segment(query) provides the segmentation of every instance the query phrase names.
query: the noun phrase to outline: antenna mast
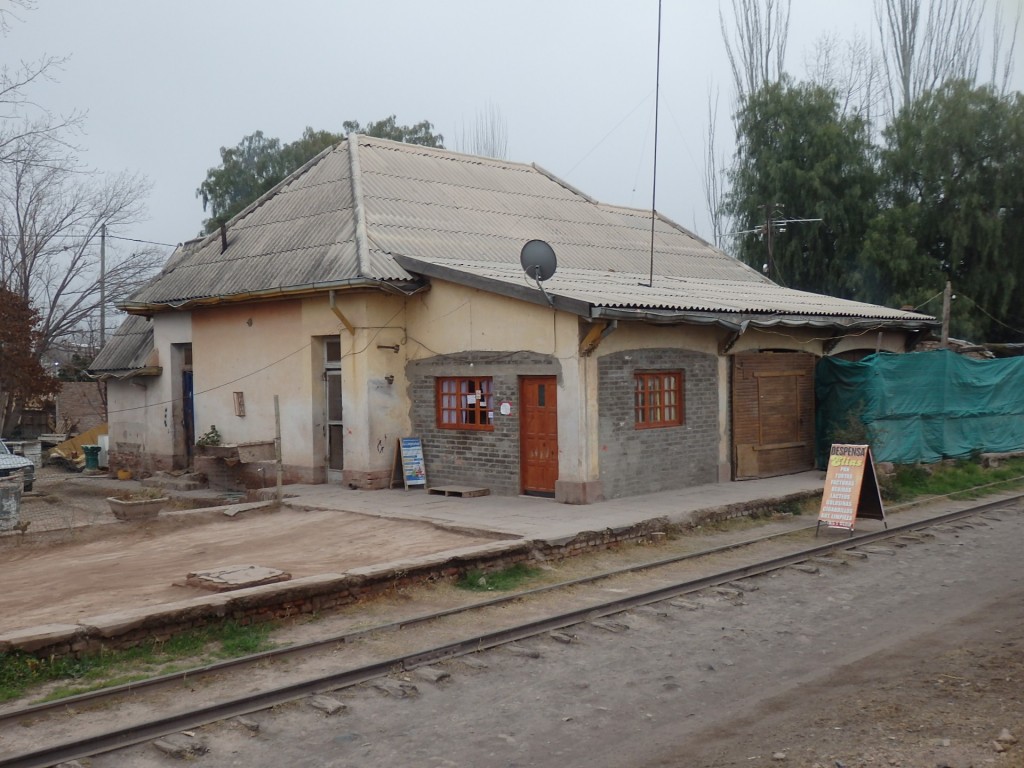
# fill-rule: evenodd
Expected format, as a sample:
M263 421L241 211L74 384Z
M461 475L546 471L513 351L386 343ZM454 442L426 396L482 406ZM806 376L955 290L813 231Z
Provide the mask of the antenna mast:
M658 131L658 121L660 90L660 57L662 10L662 0L658 0L658 7L656 74L655 101L654 132L654 146L651 215L650 260L649 282L647 287L653 287L655 226L656 218L656 189L657 167Z

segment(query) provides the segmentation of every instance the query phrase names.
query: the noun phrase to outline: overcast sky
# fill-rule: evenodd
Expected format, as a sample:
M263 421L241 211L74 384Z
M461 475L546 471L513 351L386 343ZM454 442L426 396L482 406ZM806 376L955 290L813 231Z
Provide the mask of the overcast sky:
M21 13L0 45L0 62L9 66L47 54L71 56L58 80L33 89L33 98L53 111L87 110L86 132L80 139L86 164L105 172L127 170L144 174L154 186L147 202L148 220L121 235L173 244L197 235L205 213L194 193L209 168L219 163L219 151L258 129L285 142L297 139L305 126L340 131L343 120L373 121L394 114L402 125L429 119L451 150L490 102L500 109L508 126L508 160L539 164L602 202L650 207L658 0L436 0L432 3L391 0L38 0L38 9ZM701 187L709 91L720 90L722 137L731 144L728 116L733 90L714 0L663 0L657 208L701 236L710 237ZM786 68L799 78L812 45L823 33L872 35L872 0L794 0ZM1013 87L1024 91L1024 42L1019 41ZM1021 0L989 0L1003 7L1006 19Z

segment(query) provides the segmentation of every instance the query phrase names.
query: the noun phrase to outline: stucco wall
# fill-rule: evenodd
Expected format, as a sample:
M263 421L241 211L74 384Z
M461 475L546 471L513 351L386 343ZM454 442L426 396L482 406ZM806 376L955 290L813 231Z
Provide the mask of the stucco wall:
M148 390L145 386L138 386L130 380L110 380L107 385L108 399L108 434L109 438L108 465L111 472L115 472L119 469L127 469L136 473L149 466L147 458L148 444L147 400Z
M519 492L518 376L558 375L559 499L578 502L727 479L730 471L729 358L720 354L723 343L733 343L728 354L757 349L802 349L820 355L828 334L811 329L750 329L735 340L725 328L685 326L657 326L623 321L608 331L592 356L580 356L579 344L591 325L573 314L434 279L429 291L407 297L375 291L337 292L333 309L327 293L306 299L219 306L154 317L155 344L165 372L137 391L118 384L121 394L111 394L112 452L119 433L127 450L144 452L155 468L168 468L182 457L180 349L192 343L197 436L216 424L226 443L268 441L274 438L273 395L280 395L283 456L287 479L322 483L326 478L324 339L340 339L345 436L343 484L362 488L385 487L389 482L398 438L414 433L424 437L430 483L480 484L502 494ZM436 430L434 377L471 374L494 376L496 401L513 402L513 413L491 434ZM647 436L614 425L632 420L632 375L626 366L671 366L686 369L687 425L677 430L646 430ZM902 334L884 334L880 348L893 349L902 345ZM246 415L235 415L233 392L243 392ZM834 352L867 343L860 337L839 343ZM688 457L684 466L671 465L669 457L681 451Z
M181 448L176 442L181 426L181 389L180 346L191 342L191 318L189 313L173 313L153 318L154 353L148 362L162 367L161 375L110 381L108 385L108 432L110 439L108 461L112 470L128 468L136 472L147 472L176 468L182 464Z
M335 338L340 342L345 434L344 461L346 472L354 473L356 487L380 487L390 470L396 437L408 430L408 413L404 404L402 380L404 355L390 349L405 337L403 298L377 293L337 294L336 307L356 330L351 334L330 306L329 297L214 308L195 312L193 354L195 379L197 435L216 424L225 444L274 440L274 395L278 396L286 481L321 482L326 480L325 396L324 389L324 339ZM243 392L245 416L235 415L233 392Z
M718 482L718 368L716 358L709 354L682 349L660 348L622 351L601 357L599 361L600 460L602 485L607 499ZM634 373L639 370L683 370L685 377L685 422L680 426L640 429L635 428Z

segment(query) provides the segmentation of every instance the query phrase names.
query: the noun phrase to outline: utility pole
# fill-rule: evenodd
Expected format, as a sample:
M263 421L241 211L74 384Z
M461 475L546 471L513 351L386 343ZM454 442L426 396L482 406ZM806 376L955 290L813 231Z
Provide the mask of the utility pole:
M99 343L99 350L103 348L105 344L105 306L106 302L105 279L105 239L106 227L104 223L101 225L100 254L100 320Z
M778 203L771 203L760 206L765 212L766 219L764 232L767 244L767 260L765 272L770 281L773 279L774 268L773 249L774 230L776 223L776 217L781 215L782 210L784 206ZM783 227L782 231L784 231L784 222Z
M947 280L943 294L942 326L941 329L941 348L945 349L949 347L949 330L951 310L951 301L952 295L951 286L951 282Z
M784 218L782 210L785 206L780 203L769 203L757 207L764 211L765 223L755 228L728 233L723 236L729 236L749 234L757 234L766 238L767 252L767 261L761 270L769 279L774 281L774 275L776 271L774 261L774 235L776 231L785 232L788 224L819 222L824 220L820 218Z

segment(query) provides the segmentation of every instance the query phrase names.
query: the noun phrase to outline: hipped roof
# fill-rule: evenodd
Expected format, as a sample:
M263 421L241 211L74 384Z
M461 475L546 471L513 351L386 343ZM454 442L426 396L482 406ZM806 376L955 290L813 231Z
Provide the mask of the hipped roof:
M130 312L142 314L225 302L302 295L336 289L368 288L409 293L425 288L430 278L447 280L539 303L548 303L588 318L629 317L654 322L713 322L728 326L744 323L846 326L865 323L917 329L934 325L932 317L783 288L660 214L654 220L654 271L650 279L652 213L599 203L539 167L354 135L317 156L227 223L223 237L218 231L177 251L163 271L121 306ZM519 260L522 245L533 238L548 241L558 257L558 271L543 289L525 278Z

